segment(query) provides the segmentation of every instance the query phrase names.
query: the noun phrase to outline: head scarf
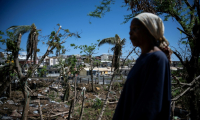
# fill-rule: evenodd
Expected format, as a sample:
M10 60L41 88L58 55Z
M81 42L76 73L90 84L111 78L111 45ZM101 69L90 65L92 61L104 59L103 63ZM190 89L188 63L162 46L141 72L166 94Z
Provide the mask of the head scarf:
M145 12L143 13L142 13L136 16L135 18L139 19L148 30L153 37L158 41L160 41L164 39L164 25L161 18L154 14Z
M155 39L159 44L159 47L163 50L161 51L165 52L169 60L171 61L170 58L170 54L171 56L172 52L169 46L169 42L167 40L164 36L164 25L161 18L158 16L154 14L145 12L135 16L134 20L135 18L142 22L145 27L147 28L150 33Z

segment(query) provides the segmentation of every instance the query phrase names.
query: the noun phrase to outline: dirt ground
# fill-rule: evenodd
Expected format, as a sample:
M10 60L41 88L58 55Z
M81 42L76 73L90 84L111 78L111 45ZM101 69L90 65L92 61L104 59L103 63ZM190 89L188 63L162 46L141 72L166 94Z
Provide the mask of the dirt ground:
M40 112L39 101L41 107L43 119L46 120L48 119L53 120L62 120L67 118L70 105L70 102L63 102L62 100L64 93L64 89L61 84L56 84L53 86L49 84L53 84L40 80L38 82L37 80L37 85L36 89L31 89L30 96L31 96L31 100L29 106L28 119L31 120L36 120L40 119ZM83 92L81 88L86 87L84 107L83 115L82 119L85 120L92 120L97 119L104 103L108 92L109 85L103 85L95 84L94 87L95 92L92 92L92 88L91 84L88 84L82 83L77 85L77 101L74 107L73 114L72 112L71 119L74 120L78 120L80 116L81 109L83 97ZM3 119L20 119L23 110L24 98L22 92L18 89L13 91L10 98L6 97L1 97L0 100L0 118ZM120 96L122 87L123 87L123 84L119 83L114 83L112 90L110 93L109 97L109 101L103 116L102 120L108 120L112 119L117 103L118 100ZM74 97L74 85L71 85L70 99ZM32 86L31 86L33 82L29 82L29 87L32 88ZM56 85L61 85L57 88ZM53 87L49 89L49 86Z

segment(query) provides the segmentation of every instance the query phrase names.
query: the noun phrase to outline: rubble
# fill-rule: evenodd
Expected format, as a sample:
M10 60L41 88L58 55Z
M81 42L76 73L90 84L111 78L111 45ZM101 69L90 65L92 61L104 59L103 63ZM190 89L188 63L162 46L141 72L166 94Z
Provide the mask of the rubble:
M14 117L21 117L21 114L17 112L16 108L15 110L13 110L11 115L9 116Z
M30 91L30 95L31 99L30 98L28 117L30 119L36 119L40 118L42 112L42 114L45 120L48 116L53 119L57 116L59 118L67 118L69 109L70 107L69 102L62 102L62 98L64 95L65 89L60 85L62 84L57 84L53 83L52 85L41 87L38 83L40 80L37 81L37 84L36 89L31 88L31 87L27 89ZM22 114L23 108L23 104L24 100L23 93L20 91L13 91L12 95L13 95L12 99L7 99L7 97L1 97L0 100L0 105L3 105L2 110L0 110L0 115L4 116L0 119L13 119L20 118ZM96 85L94 88L97 90L95 92L91 92L91 84L87 84L81 83L77 85L77 96L79 97L76 102L78 105L82 104L83 90L86 90L87 87L88 92L85 93L85 98L84 107L88 108L92 107L92 106L96 99L97 98L102 101L102 104L104 100L105 102L107 90L103 89L107 86ZM111 91L109 100L112 104L112 101L116 103L116 99L113 97L117 96L116 91L112 90L114 91ZM74 95L74 85L71 85L72 91L70 91L70 98L68 99L72 99ZM12 111L12 113L5 115L6 111ZM44 82L39 84L44 85ZM78 109L78 106L73 109ZM30 85L32 82L30 78L30 80ZM5 111L4 114L1 111ZM40 102L40 106L39 108L39 104ZM40 114L40 110L42 111Z

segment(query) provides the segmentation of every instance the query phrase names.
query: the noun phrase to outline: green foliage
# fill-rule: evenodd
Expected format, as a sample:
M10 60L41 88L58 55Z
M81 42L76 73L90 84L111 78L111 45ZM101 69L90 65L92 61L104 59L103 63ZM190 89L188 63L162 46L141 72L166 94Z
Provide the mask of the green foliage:
M70 73L74 75L79 73L81 68L85 67L82 65L80 65L76 66L76 62L77 62L76 56L72 55L74 56L72 56L68 58L67 57L66 64L63 66L68 67L69 70L67 71L72 72Z
M0 35L4 35L4 32L0 31Z
M39 75L40 77L44 76L47 72L47 66L45 64L42 69L39 71Z
M90 16L100 18L105 15L106 12L110 12L110 5L113 4L114 4L114 0L102 0L101 4L98 6L96 6L96 9L92 12L91 12L87 15Z
M74 44L70 44L71 47L74 47L74 49L80 49L81 50L80 53L84 53L83 52L90 57L94 54L96 54L94 52L98 44L96 42L94 45L92 42L90 46L84 45L77 46ZM96 41L99 42L99 40Z
M100 109L101 108L103 104L101 100L97 98L96 97L94 104L91 106L96 109Z

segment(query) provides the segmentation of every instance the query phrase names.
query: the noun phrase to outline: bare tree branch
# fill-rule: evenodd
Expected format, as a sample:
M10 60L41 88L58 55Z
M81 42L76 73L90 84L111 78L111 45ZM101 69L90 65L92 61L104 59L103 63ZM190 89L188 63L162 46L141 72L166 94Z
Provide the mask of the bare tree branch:
M134 49L130 52L129 53L125 59L124 59L122 67L123 66L124 66L126 60L130 55L131 53L132 55L133 50L134 52L136 48L137 47L133 48Z
M98 120L102 120L101 119L105 110L106 106L108 102L109 94L111 90L112 85L114 80L115 75L116 75L119 68L118 68L114 71L114 75L113 73L110 83L110 84L106 98L105 102L103 106L100 114L98 118Z
M185 64L182 59L180 55L180 53L176 53L179 51L175 50L177 51L173 51L173 52L179 59L182 65L185 66Z
M193 39L195 38L193 36L189 34L177 27L178 31L179 30L185 34Z
M194 79L191 83L187 84L182 84L185 85L191 86L189 87L184 91L178 95L174 98L173 97L172 101L176 101L182 96L190 90L194 89L192 87L195 83L196 81L200 79L200 75Z

